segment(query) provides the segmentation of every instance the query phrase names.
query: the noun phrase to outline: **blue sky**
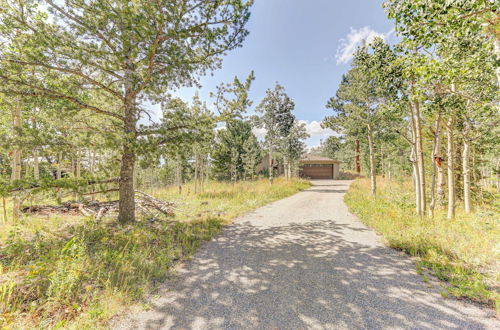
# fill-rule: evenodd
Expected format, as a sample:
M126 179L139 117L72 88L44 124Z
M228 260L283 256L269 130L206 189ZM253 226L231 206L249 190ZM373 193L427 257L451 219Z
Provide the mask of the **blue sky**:
M329 97L334 95L341 77L349 68L350 53L363 38L371 38L376 35L381 35L390 41L393 33L393 22L387 19L380 0L256 0L252 12L247 28L250 32L242 47L232 51L225 57L221 69L201 79L202 89L188 88L182 89L173 93L186 101L190 100L193 94L198 90L201 98L211 107L213 100L208 96L220 82L230 82L235 75L243 79L253 70L256 77L250 95L256 106L263 97L267 88L273 87L277 80L283 87L296 104L295 114L298 119L306 121L308 130L312 137L306 141L309 146L318 145L320 140L334 132L320 129L319 123L329 113L325 106Z

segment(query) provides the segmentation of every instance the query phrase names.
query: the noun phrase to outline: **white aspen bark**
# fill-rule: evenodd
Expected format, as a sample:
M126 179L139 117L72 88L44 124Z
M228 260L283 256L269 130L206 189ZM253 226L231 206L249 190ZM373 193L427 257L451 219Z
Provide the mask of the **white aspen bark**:
M469 164L470 156L470 141L468 136L470 128L469 124L466 119L464 126L464 134L462 156L462 171L463 179L464 209L466 214L469 214L471 211L470 184L470 168Z
M11 181L21 180L21 149L17 144L16 147L13 151L12 168ZM21 111L22 105L20 99L18 99L14 107L13 112L13 125L16 135L19 134L18 130L20 130L22 125L21 122ZM17 193L13 193L13 217L14 221L19 220L20 204L20 199Z
M273 166L273 147L271 142L269 145L269 181L272 186L273 182L273 173L274 175Z
M419 188L415 187L415 194L419 194L418 199L416 196L416 212L418 216L422 217L425 213L424 209L425 197L425 182L422 186L422 180L421 161L420 156L422 156L421 149L421 132L419 132L420 124L419 126L420 118L417 111L418 107L413 105L410 100L408 106L409 106L411 121L412 143L412 158L415 182L418 187Z
M78 178L82 177L81 176L81 155L80 150L77 150L76 153L76 157L75 172L75 176Z
M373 143L373 133L371 125L367 125L368 130L368 134L369 154L370 172L371 190L371 194L376 197L376 185L375 164L374 148Z
M444 171L442 163L442 157L440 157L440 158L436 164L437 166L437 204L442 206L444 204L445 196L445 189Z
M200 159L200 192L202 192L203 193L205 189L204 184L205 186L205 170L206 172L205 163L205 159L204 157Z
M206 188L209 182L209 166L210 166L208 158L209 157L208 155L206 161L204 165L205 167L205 169L204 174L205 172L204 181L205 179L204 187L204 191L206 191Z
M426 194L425 171L424 156L422 142L421 115L420 117L420 105L417 100L414 105L414 115L415 133L416 155L418 171L419 171L420 187L419 191L420 195L421 211L421 215L424 215L426 211Z
M198 160L198 154L199 153L195 152L195 165L194 182L194 191L195 195L197 193L198 173L198 165L199 167Z
M436 119L434 136L433 141L433 145L432 162L433 166L432 171L432 177L430 193L429 216L433 218L434 212L436 201L435 193L436 183L436 174L439 170L440 164L440 137L441 135L440 114L439 112Z
M16 145L16 146L12 153L13 157L12 164L12 172L11 177L12 181L16 180L20 180L21 176L21 166L22 168L21 159L21 152L20 147ZM18 131L21 127L21 106L19 100L13 110L13 126L17 136Z
M447 162L448 184L448 211L447 218L452 220L455 216L455 199L456 201L455 191L454 163L453 156L454 158L453 124L454 126L454 115L450 113L450 116L448 120L446 129L447 133Z
M380 156L381 162L380 160L381 164L381 173L383 178L385 178L386 172L385 167L384 154L383 147L381 146L380 150L381 158Z
M412 144L411 153L410 160L411 160L413 172L413 178L415 193L415 208L416 214L420 216L422 215L420 197L421 199L420 188L421 188L419 174L416 157L416 148L414 143Z

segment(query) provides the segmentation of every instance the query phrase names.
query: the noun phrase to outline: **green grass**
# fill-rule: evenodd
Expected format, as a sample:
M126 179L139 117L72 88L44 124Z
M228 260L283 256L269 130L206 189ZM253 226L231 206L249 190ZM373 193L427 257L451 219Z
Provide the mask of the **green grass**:
M376 199L370 195L370 182L366 179L358 179L352 185L344 199L350 210L366 224L382 235L388 245L418 258L417 269L420 273L423 267L430 269L432 273L440 279L448 282L447 289L448 293L456 297L467 298L496 307L500 311L500 295L499 291L500 281L500 258L499 251L500 224L499 211L493 206L484 205L469 215L464 214L458 205L456 218L452 220L446 219L445 210L439 208L433 218L420 218L415 216L412 186L410 182L389 182L383 179L379 179Z
M193 185L186 185L181 196L174 187L149 192L159 198L176 202L176 214L174 218L151 221L145 219L126 226L119 226L112 217L96 224L92 219L74 216L55 216L25 217L15 224L11 222L0 224L0 290L0 328L85 328L92 329L105 326L105 322L116 313L133 304L140 304L146 293L152 292L157 284L165 280L173 266L181 260L193 254L203 241L209 240L220 231L223 225L230 222L235 217L255 208L290 195L309 186L308 182L297 180L289 182L279 178L271 188L265 179L253 182L225 183L209 182L203 193L193 194Z

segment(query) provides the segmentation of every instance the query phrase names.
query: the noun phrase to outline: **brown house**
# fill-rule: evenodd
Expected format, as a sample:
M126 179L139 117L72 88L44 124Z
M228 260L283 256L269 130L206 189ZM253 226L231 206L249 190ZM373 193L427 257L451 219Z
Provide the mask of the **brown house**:
M340 161L334 160L326 157L304 154L300 160L300 165L299 176L304 178L313 179L338 179L339 177Z

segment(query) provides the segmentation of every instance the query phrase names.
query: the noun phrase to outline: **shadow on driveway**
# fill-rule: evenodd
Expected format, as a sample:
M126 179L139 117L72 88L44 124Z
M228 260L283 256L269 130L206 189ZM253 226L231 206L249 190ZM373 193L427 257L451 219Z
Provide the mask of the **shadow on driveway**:
M429 288L416 273L413 263L405 256L394 250L382 246L374 233L349 214L341 198L349 183L315 185L308 190L255 211L228 227L214 240L205 244L193 258L182 266L171 280L166 282L157 299L151 303L151 309L128 317L117 328L142 329L177 328L182 329L339 329L417 328L422 329L484 329L496 321L485 321L486 312L474 305L442 298L438 288Z

